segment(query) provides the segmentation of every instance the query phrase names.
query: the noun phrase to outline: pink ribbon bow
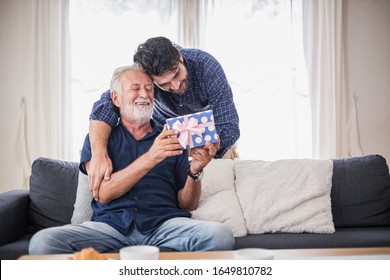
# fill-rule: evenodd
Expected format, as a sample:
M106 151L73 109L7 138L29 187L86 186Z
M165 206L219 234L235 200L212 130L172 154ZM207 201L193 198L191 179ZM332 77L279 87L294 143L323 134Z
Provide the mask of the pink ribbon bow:
M202 136L202 127L199 127L197 118L192 118L188 119L188 117L184 115L184 119L181 123L178 119L172 126L172 128L180 132L179 141L180 145L181 144L183 148L187 147L188 144L191 149L194 145L192 139L192 135L195 134L201 136Z

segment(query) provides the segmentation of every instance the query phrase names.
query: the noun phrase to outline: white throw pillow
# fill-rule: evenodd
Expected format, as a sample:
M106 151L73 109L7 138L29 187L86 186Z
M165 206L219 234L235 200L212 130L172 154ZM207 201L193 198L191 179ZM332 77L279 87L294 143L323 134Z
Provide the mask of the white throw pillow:
M205 220L221 222L226 225L232 230L235 237L246 236L247 232L241 209L235 192L234 181L234 164L233 160L225 159L215 159L210 162L204 170L204 175L202 179L202 191L198 208L192 212L192 218L200 220ZM91 206L92 196L88 186L88 176L79 171L79 179L73 215L71 219L71 224L79 224L85 221L90 221L92 214L92 210Z
M247 232L243 216L235 191L234 180L234 161L229 159L214 159L204 168L204 175L202 181L202 191L198 208L194 211L192 211L192 218L200 220L205 220L221 222L227 226L232 230L235 237L245 236Z
M252 234L281 232L298 233L304 232L317 233L331 233L335 231L332 217L330 196L333 171L333 162L329 160L319 160L301 159L283 160L272 162L268 162L257 160L245 160L235 159L236 187L237 196L242 209L248 233Z
M91 192L89 191L88 180L88 176L83 173L79 170L78 184L75 203L74 206L74 211L71 220L71 224L80 224L86 221L90 221L92 214L91 202L93 198Z

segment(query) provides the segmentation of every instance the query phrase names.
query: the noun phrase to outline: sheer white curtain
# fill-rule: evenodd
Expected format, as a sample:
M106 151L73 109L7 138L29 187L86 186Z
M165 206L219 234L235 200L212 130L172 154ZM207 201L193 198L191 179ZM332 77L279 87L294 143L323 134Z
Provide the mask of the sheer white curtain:
M178 17L178 39L177 43L183 46L195 48L199 48L203 45L203 40L204 30L203 30L205 18L205 13L204 6L207 0L190 0L182 1L178 0L180 1L176 1L179 10Z
M31 170L31 161L38 157L43 156L58 158L64 158L64 128L66 124L66 115L64 103L66 99L68 71L68 58L67 54L68 38L68 0L31 0L25 9L31 9L30 30L25 30L25 52L26 58L24 65L32 76L19 78L26 86L20 105L18 128L16 139L16 157L18 162L23 168L23 186L28 187L28 180Z
M357 124L356 111L351 110L351 96L347 94L345 84L344 53L344 40L342 24L342 12L343 4L342 0L303 0L305 52L308 67L309 85L309 92L312 110L313 152L313 157L318 158L329 158L342 157L361 154L357 129ZM349 125L347 119L350 114Z
M65 114L63 102L66 96L68 71L67 51L68 41L68 1L53 0L36 0L33 12L34 17L32 26L35 37L32 43L31 49L34 55L34 59L32 64L34 76L33 100L35 112L33 124L36 137L35 148L39 151L41 155L46 155L58 158L63 158L64 154L63 147L63 131Z

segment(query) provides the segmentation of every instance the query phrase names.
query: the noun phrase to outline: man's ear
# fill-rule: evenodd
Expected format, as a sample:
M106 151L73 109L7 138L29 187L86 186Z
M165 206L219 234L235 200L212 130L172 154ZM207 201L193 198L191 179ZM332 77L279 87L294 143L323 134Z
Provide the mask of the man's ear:
M119 94L115 91L111 91L111 97L113 104L119 108L120 107L119 98Z

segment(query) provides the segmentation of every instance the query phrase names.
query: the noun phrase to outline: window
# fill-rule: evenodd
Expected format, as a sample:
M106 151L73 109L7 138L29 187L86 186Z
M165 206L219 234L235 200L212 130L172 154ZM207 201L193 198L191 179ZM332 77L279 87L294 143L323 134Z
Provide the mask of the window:
M97 0L90 1L80 0L70 0L71 72L71 115L73 116L71 132L72 138L71 142L72 160L79 161L80 153L85 137L88 132L89 118L93 103L99 99L101 94L109 89L110 79L115 68L132 63L134 53L138 45L150 37L159 36L165 36L174 40L177 36L177 10L170 5L170 1L131 1Z
M238 152L241 158L250 159L277 160L283 158L294 158L311 157L310 105L305 80L305 71L301 38L301 13L300 1L277 0L244 1L232 0L215 0L207 6L207 20L204 37L204 48L215 56L221 63L231 84L240 120L241 136L238 142Z
M311 157L310 109L306 86L301 34L300 0L217 0L209 1L203 0L204 16L198 26L201 39L201 48L215 56L221 63L231 84L240 119L241 137L238 143L238 152L243 159L253 159L274 160L284 158L294 158ZM73 127L73 149L74 160L79 161L79 153L88 130L89 114L93 104L108 87L112 72L116 67L132 62L133 54L139 43L143 42L148 38L156 36L165 36L176 42L178 37L178 11L174 1L135 1L97 0L93 1L71 0L70 8L72 93Z

